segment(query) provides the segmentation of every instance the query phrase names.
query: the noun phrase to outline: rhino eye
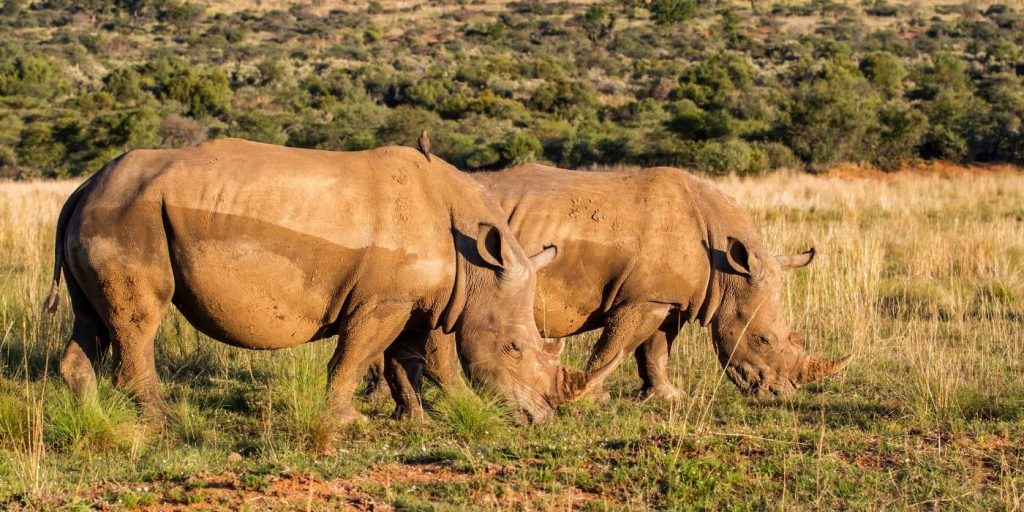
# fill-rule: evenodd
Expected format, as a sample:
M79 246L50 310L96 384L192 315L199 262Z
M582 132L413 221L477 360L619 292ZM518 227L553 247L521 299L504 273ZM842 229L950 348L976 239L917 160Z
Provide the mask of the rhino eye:
M514 339L510 339L504 344L503 348L503 352L514 358L518 359L522 359L522 348L518 342Z
M758 344L764 346L770 346L774 344L776 340L775 336L771 334L763 335L755 336L755 339Z

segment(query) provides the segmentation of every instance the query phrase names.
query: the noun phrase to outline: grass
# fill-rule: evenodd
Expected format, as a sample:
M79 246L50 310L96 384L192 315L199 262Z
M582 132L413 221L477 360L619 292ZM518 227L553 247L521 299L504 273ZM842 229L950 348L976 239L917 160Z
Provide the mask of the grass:
M676 342L670 363L674 381L688 395L677 403L637 402L635 364L630 360L608 380L611 401L568 404L551 422L526 429L513 426L501 404L487 397L442 397L432 388L431 422L417 423L389 420L392 405L383 400L358 404L371 422L336 432L323 419L325 367L334 345L322 342L287 351L260 353L236 349L205 339L176 314L167 315L158 336L157 361L172 415L162 432L145 427L133 405L109 385L111 368L101 371L97 403L75 404L54 371L71 323L66 301L54 319L40 313L51 266L52 230L57 210L74 183L0 183L0 507L31 509L158 506L238 508L256 502L277 509L368 507L471 509L737 509L891 509L956 508L1018 510L1024 505L1024 331L1024 174L994 173L842 179L801 175L718 181L753 215L768 246L785 253L816 246L819 256L809 268L788 274L783 296L792 325L806 332L808 348L818 355L856 354L856 360L842 375L807 388L791 399L762 401L741 396L721 374L706 332L688 325ZM594 336L568 342L566 362L579 366Z

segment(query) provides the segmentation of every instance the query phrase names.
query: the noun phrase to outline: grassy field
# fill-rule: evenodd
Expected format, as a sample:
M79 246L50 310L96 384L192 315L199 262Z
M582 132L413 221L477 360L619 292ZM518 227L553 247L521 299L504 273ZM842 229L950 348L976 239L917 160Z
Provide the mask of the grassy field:
M670 366L676 382L689 395L677 403L638 403L630 398L639 384L632 361L612 375L610 402L570 404L550 423L526 429L513 427L493 399L440 398L431 422L419 424L389 420L390 404L383 400L362 403L370 423L342 431L336 452L320 454L331 429L319 422L330 342L270 354L239 350L205 339L175 314L166 318L158 339L158 367L175 415L164 432L149 431L130 402L110 387L110 368L103 369L99 404L76 405L54 373L71 321L65 301L55 318L41 314L52 260L52 232L58 209L74 182L0 183L0 509L88 508L361 509L824 509L1021 509L1024 504L1024 174L1010 170L943 173L932 171L880 175L841 171L832 177L778 174L763 178L723 179L718 183L752 213L769 247L785 253L816 246L820 255L810 268L792 273L784 287L790 322L808 334L808 347L817 355L857 354L845 373L778 402L743 398L721 373L705 331L689 326L677 341ZM593 337L570 343L568 363L579 366Z

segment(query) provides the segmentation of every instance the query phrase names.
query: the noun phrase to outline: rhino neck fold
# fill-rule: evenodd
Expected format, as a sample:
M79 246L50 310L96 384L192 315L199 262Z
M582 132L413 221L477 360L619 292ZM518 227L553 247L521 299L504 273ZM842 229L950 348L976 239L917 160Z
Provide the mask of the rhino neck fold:
M460 233L455 226L454 215L451 229L454 254L454 276L450 293L444 306L435 315L432 322L434 328L441 327L446 334L450 334L454 329L465 308L467 301L467 262L460 246Z
M716 235L712 232L703 215L697 214L700 225L700 231L704 233L704 238L701 242L708 270L708 275L703 296L700 300L700 305L695 318L703 327L707 327L716 313L721 303L722 288L721 283L717 283L720 274L715 270L714 257Z

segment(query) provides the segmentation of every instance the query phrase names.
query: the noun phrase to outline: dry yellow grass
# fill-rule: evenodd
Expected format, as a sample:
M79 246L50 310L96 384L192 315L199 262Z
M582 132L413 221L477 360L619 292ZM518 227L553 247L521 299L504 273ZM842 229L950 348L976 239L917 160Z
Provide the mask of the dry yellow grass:
M453 440L450 426L413 426L386 422L386 404L371 404L376 415L368 429L351 434L343 456L318 460L305 451L320 427L315 420L328 344L264 355L242 351L205 340L174 315L166 321L157 343L164 385L181 416L171 430L141 442L110 427L117 402L96 418L75 419L76 437L40 427L40 423L69 422L62 387L51 373L42 386L43 365L60 353L70 320L65 300L56 319L40 313L51 270L53 225L62 202L76 182L0 183L0 482L0 505L26 492L47 504L99 499L82 481L135 481L148 471L189 476L206 467L224 467L226 452L253 450L249 472L275 464L315 464L324 476L349 478L382 461L416 469L416 457L453 457L445 471L467 472L468 481L441 488L389 482L381 488L359 488L385 503L414 505L424 498L480 505L479 494L559 507L578 499L638 508L662 508L681 498L709 508L742 499L810 508L916 508L925 505L1019 509L1024 502L1024 172L1002 171L929 176L919 174L849 179L783 173L759 178L724 178L717 183L752 214L767 246L784 253L817 247L819 256L809 268L792 273L784 285L789 317L816 355L857 355L846 372L787 401L767 404L740 397L721 377L705 332L690 326L676 343L671 365L675 380L690 396L675 405L636 404L624 397L607 406L578 405L552 424L524 432L509 428L478 441ZM637 387L635 370L629 362L609 382L614 395L623 397ZM158 496L117 494L120 505L172 500L170 487ZM4 403L45 399L45 405L5 412ZM570 362L582 359L586 343L571 344ZM89 439L89 429L108 429Z

